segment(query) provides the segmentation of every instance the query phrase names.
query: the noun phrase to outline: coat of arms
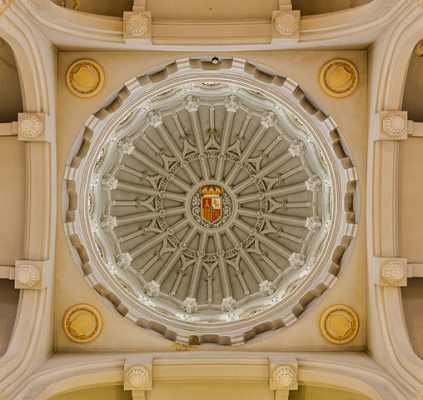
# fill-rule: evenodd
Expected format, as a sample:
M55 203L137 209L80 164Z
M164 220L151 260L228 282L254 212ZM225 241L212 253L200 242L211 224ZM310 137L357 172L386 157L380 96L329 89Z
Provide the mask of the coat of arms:
M211 224L217 223L222 217L223 211L223 207L222 196L225 190L219 186L215 185L207 185L200 188L201 198L201 218Z

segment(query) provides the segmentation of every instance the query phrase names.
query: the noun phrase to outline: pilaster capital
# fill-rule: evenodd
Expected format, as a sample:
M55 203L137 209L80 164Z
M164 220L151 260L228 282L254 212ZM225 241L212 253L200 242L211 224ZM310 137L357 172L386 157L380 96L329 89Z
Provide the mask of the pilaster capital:
M151 13L143 10L138 10L136 11L125 11L123 14L123 35L125 39L142 39L151 40L151 30L152 24Z
M18 140L23 141L29 142L42 141L48 141L46 133L46 113L28 112L26 113L18 113Z
M408 268L407 263L407 259L403 258L388 257L374 257L374 262L373 268L375 268L375 284L381 286L385 286L398 287L407 286Z
M376 123L377 125L377 133L376 140L389 140L391 141L406 140L411 133L412 129L412 125L411 121L408 121L408 115L407 111L380 111L377 115Z
M46 267L47 261L38 261L20 260L15 261L15 289L23 289L40 290L47 287L47 280Z

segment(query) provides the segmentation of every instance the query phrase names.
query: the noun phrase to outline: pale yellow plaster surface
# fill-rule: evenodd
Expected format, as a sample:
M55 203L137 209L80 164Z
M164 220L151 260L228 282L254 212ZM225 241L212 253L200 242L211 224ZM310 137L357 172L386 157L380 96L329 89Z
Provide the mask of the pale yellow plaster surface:
M297 322L291 327L261 335L244 345L231 348L235 351L327 351L364 350L366 343L366 261L365 208L367 144L367 53L363 51L274 51L265 52L231 53L230 56L239 56L273 70L298 82L309 98L320 109L334 118L351 152L359 176L360 210L360 223L357 236L344 257L344 267L340 273L338 283L310 306ZM109 303L94 292L84 280L80 268L74 263L64 236L61 199L59 199L58 210L55 306L55 348L60 351L169 351L176 350L175 344L150 331L138 327L118 314ZM155 52L63 52L59 54L58 73L58 114L57 118L58 160L58 192L63 193L62 182L65 162L71 147L88 117L106 104L128 79L141 75L153 67L166 64L178 58L195 54ZM102 313L104 320L104 331L94 342L84 345L72 343L64 334L61 327L61 321L66 308L75 303L88 303L94 305ZM319 318L324 309L336 302L352 306L360 317L362 328L352 343L341 346L328 343L319 333ZM325 62L336 57L348 58L357 66L360 76L360 82L357 89L349 98L335 99L325 95L319 85L319 69ZM105 71L105 84L101 94L91 99L78 99L66 89L64 77L68 66L81 57L89 57L100 63ZM201 349L229 350L215 345L203 345Z
M148 400L188 400L192 399L211 400L221 399L242 400L273 400L274 396L274 392L270 392L266 383L243 383L233 384L218 382L204 382L200 383L158 383L154 388L152 392L148 392L147 397ZM289 400L369 400L369 398L359 394L351 393L331 388L307 386L300 386L297 391L290 391ZM48 400L131 400L130 392L124 392L122 386L108 386L76 391L52 397Z
M24 258L24 234L25 212L25 144L18 141L16 137L0 137L0 180L2 184L0 187L0 218L1 222L0 227L0 265L14 265L16 260Z

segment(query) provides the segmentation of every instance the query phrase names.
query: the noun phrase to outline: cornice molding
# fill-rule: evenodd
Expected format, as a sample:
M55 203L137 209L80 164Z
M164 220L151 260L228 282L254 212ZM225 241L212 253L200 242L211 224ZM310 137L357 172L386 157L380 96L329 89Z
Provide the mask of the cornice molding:
M295 40L277 40L272 43L272 19L249 21L236 20L202 21L161 20L153 17L152 30L152 44L144 40L124 41L121 18L79 13L57 6L48 0L16 0L32 15L45 35L59 48L71 44L84 48L112 49L203 50L259 50L297 47L302 48L333 46L358 46L371 43L384 28L396 18L405 9L409 8L409 0L375 0L363 6L327 14L302 17L299 35L301 41L297 45ZM237 42L235 47L234 36Z
M151 382L181 382L188 383L214 380L243 383L250 382L270 382L271 374L278 367L287 366L297 371L299 385L326 385L351 392L356 392L376 400L394 399L401 400L417 400L417 398L386 373L367 356L360 354L344 354L300 353L296 354L270 353L259 353L207 352L193 353L163 353L159 355L147 353L127 359L125 354L95 355L55 355L34 375L13 392L13 400L43 400L67 391L82 389L94 385L122 385L125 379L125 366L141 365L145 368L152 368ZM277 385L276 390L284 389Z

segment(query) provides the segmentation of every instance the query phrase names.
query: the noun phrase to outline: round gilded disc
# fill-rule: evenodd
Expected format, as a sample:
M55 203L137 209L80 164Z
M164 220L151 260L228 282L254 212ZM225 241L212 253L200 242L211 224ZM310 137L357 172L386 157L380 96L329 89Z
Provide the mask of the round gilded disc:
M75 95L84 98L89 98L94 96L100 92L104 84L104 72L101 66L93 60L87 59L82 59L75 62L67 69L66 80L68 88Z
M332 97L339 98L347 97L353 93L358 86L359 78L358 70L354 64L348 60L344 59L335 59L328 62L321 68L320 75L320 84L325 93Z
M67 336L73 341L79 343L87 343L93 341L101 332L103 325L101 315L97 309L87 304L78 304L69 308L66 312L63 319L63 328Z
M325 339L334 344L345 344L350 342L357 336L359 329L359 318L356 312L351 307L344 305L335 305L328 308L321 316L320 325L321 332Z

